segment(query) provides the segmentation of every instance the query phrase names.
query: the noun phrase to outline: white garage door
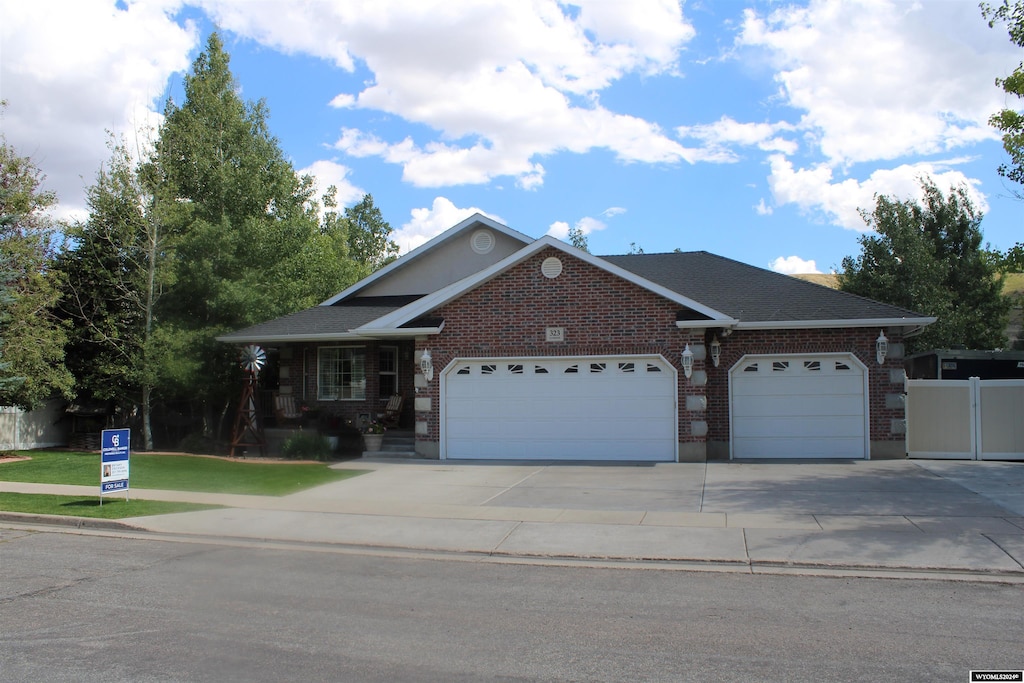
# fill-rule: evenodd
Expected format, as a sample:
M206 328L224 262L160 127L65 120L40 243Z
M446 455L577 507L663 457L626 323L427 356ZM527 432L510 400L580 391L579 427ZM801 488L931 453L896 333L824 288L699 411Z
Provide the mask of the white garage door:
M506 359L457 361L443 375L443 410L442 457L468 459L614 460L625 461L675 461L677 444L676 376L673 368L661 357L589 357L564 359Z
M732 458L866 458L868 453L866 390L866 368L850 354L823 354L802 356L747 356L730 371Z

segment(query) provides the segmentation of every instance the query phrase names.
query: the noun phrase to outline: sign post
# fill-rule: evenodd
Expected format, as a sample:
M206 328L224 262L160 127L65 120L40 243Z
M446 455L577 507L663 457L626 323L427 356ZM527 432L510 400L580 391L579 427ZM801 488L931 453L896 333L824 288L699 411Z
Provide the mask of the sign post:
M129 494L130 429L114 429L101 431L101 481L100 502L102 506L102 495L124 491L127 502Z

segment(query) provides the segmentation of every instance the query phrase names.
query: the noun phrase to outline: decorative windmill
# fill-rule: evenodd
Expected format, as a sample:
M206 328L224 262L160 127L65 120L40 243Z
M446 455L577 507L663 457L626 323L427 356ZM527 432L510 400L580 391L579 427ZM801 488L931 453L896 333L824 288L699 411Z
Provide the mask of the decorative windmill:
M237 415L234 425L230 456L234 457L236 449L241 449L243 454L249 446L258 446L262 457L266 455L266 441L259 423L255 390L259 373L266 361L266 352L258 345L249 345L242 348L240 354L240 366L245 374L245 378Z

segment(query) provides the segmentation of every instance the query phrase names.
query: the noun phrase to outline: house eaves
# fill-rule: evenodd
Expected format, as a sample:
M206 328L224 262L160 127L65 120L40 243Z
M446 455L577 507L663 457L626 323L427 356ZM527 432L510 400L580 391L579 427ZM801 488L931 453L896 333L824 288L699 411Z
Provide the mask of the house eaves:
M691 325L729 327L739 322L731 317L596 256L576 248L550 236L546 236L532 242L513 254L486 269L441 289L353 331L360 334L378 335L407 323L436 309L494 278L543 249L550 247L556 249L702 315L708 319L697 321L688 321Z
M378 281L451 240L466 230L475 226L485 227L505 235L526 245L532 242L533 238L501 224L494 220L476 212L468 218L399 258L325 301L319 305L329 306L356 294Z
M916 318L886 318L844 319L801 321L741 321L735 325L734 329L760 330L765 329L811 329L865 327L900 327L910 330L924 327L937 321L937 317L920 317Z
M723 325L710 321L702 321L680 320L675 323L678 329L702 329L717 327L735 330L771 330L794 329L824 329L869 327L888 328L901 328L906 337L917 335L927 326L937 321L936 317L920 317L918 318L887 318L781 321L739 321L732 325Z

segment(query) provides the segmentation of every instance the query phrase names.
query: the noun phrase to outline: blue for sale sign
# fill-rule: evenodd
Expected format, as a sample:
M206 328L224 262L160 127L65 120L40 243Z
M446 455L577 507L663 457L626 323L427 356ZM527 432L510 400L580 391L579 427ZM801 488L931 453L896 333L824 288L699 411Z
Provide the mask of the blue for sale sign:
M115 429L101 431L101 494L113 493L123 491L128 493L129 483L130 429Z

